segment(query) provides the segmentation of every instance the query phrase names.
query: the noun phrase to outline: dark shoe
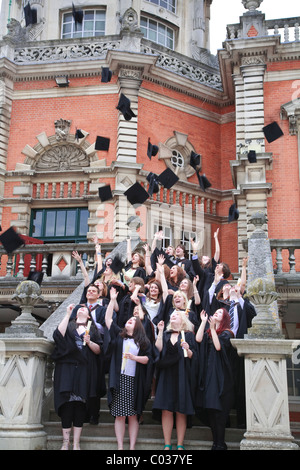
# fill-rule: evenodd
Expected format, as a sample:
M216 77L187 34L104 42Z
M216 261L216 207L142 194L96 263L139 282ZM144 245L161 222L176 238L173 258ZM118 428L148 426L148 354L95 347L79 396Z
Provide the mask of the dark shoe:
M92 416L89 421L90 424L93 425L98 425L99 423L99 419L98 417L94 417Z

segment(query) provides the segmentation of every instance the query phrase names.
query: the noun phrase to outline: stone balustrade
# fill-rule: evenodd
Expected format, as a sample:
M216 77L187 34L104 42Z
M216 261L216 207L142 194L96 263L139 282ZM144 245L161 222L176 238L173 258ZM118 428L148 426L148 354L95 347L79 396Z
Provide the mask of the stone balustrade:
M275 260L276 264L274 268L274 272L276 277L287 275L294 276L300 276L300 257L296 255L296 250L300 250L300 239L270 239L271 250L275 253Z
M287 42L299 41L300 23L300 17L295 17L291 18L284 18L264 21L264 35L277 35L282 33L282 41L286 43ZM238 39L243 37L243 29L241 23L227 25L227 39Z

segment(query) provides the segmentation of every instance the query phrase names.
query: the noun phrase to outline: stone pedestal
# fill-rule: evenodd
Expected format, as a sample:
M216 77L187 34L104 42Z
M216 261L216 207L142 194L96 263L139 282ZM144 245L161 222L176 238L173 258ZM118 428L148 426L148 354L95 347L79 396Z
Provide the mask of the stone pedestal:
M39 329L39 324L31 314L35 303L41 299L39 285L33 281L24 281L19 284L13 297L19 303L22 313L0 337L0 450L38 450L46 448L47 437L42 424L42 406L44 394L45 369L47 357L52 352L53 343L43 337L43 333Z
M290 431L286 362L286 357L292 355L294 349L299 346L300 341L275 339L233 339L232 343L240 355L244 356L245 362L246 406L247 430L240 444L240 450L299 450Z
M0 450L37 450L46 449L47 437L41 422L46 360L48 355L52 352L53 344L45 338L37 337L14 337L3 334L0 338L2 357L0 372Z

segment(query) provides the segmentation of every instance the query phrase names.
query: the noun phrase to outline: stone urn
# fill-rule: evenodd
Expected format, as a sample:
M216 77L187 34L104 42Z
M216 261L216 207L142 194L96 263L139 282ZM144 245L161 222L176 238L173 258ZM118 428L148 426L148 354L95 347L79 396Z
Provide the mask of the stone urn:
M12 323L10 327L5 330L6 333L11 333L15 334L18 333L22 335L31 334L33 333L41 337L42 333L38 331L39 324L32 315L33 307L39 302L44 300L41 294L41 290L39 284L34 281L26 280L21 282L17 287L14 295L12 296L12 300L16 300L21 309L21 313Z
M254 11L255 10L259 7L263 0L242 0L242 3L244 7L250 11Z
M275 312L272 312L272 304L279 298L279 294L275 290L275 286L273 282L263 278L257 278L249 284L245 296L254 304L257 314L252 321L252 326L248 331L247 338L282 338L282 334L277 321Z

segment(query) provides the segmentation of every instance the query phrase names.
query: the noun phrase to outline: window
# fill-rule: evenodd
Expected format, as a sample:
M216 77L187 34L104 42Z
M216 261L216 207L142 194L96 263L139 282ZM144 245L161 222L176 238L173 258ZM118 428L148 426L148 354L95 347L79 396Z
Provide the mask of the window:
M86 242L86 235L88 231L88 221L89 213L87 208L73 208L71 209L38 209L33 211L30 230L30 236L49 242L55 242L59 241L70 242Z
M154 42L162 45L170 49L174 49L174 31L170 28L161 23L145 17L141 17L141 30L146 38Z
M190 240L193 239L196 241L197 241L197 235L195 232L191 231L182 231L181 241L180 244L182 244L185 248L189 258L193 255L193 252Z
M82 24L77 23L76 26L74 20L72 13L66 13L63 15L62 28L62 39L72 38L101 36L105 35L105 24L106 14L105 10L84 10L83 20Z
M297 364L293 362L291 358L287 358L287 369L288 391L288 395L290 396L297 397L299 400L300 394L300 364Z
M151 3L158 5L174 13L176 12L176 0L146 0L149 1Z
M168 246L172 245L172 231L170 227L162 226L163 225L154 224L154 233L158 232L159 231L163 231L163 238L161 241L161 247L162 249L166 249Z

